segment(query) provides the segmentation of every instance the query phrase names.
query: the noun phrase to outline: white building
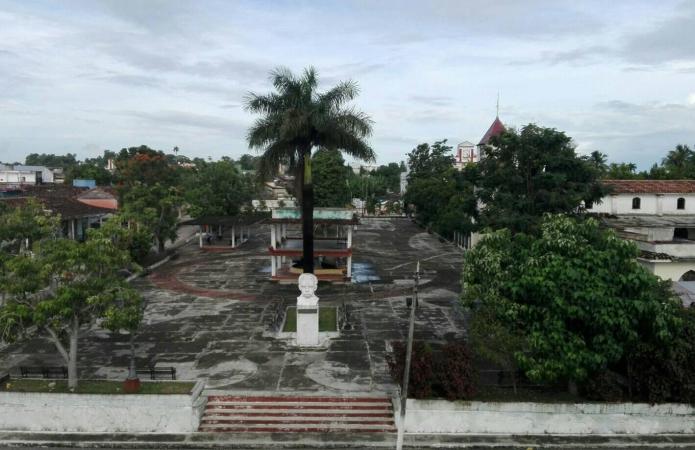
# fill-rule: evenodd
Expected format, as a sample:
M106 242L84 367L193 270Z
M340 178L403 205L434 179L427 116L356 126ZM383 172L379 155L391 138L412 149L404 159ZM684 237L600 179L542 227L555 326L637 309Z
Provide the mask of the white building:
M0 168L0 183L5 184L15 184L19 185L24 184L37 184L37 172L25 171L19 171L12 168Z
M55 182L54 170L59 172L62 177L62 169L51 169L45 166L30 166L16 164L18 165L0 165L0 183L7 184L30 184L53 183Z
M53 170L45 166L37 166L19 165L15 165L14 170L22 172L33 172L37 173L37 182L50 183L54 183L54 177Z
M641 251L638 261L661 278L674 281L695 281L695 180L607 180L603 183L612 189L611 193L595 204L589 204L585 206L588 213L600 214L605 224L614 229L623 238L633 241Z
M465 141L458 144L455 157L454 165L458 170L462 170L466 164L475 163L479 162L479 152L474 144L469 141Z
M354 164L350 164L350 166L355 174L360 174L361 170L363 170L366 172L372 172L378 169L379 165L365 165L357 163L352 163Z

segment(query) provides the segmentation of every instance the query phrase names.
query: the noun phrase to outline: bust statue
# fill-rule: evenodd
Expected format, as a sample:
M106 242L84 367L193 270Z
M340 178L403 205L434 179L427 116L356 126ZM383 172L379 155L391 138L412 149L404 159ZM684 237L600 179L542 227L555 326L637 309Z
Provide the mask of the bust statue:
M297 298L297 306L316 306L319 300L315 293L318 283L318 279L314 274L308 273L304 273L299 276L298 282L298 286L301 293Z

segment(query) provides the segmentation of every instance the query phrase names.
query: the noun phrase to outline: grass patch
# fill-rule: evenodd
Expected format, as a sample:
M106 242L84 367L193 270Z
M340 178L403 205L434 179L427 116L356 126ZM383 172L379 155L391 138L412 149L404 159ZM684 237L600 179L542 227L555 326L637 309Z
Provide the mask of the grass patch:
M0 391L11 392L66 393L72 392L68 389L67 380L21 379L11 379L0 386ZM188 382L176 382L172 381L152 382L142 381L140 390L136 394L189 394L193 388L194 383ZM118 394L123 394L123 381L93 380L80 380L75 393L84 394L105 394L109 395Z
M337 331L337 307L319 307L319 332L333 332ZM296 307L289 307L287 310L285 323L283 327L283 332L297 332L297 316Z

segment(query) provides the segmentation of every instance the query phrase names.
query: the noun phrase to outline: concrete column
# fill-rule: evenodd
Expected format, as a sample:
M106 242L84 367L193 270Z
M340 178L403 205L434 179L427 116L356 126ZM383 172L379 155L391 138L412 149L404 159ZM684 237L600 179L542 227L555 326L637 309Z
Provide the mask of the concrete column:
M236 240L235 227L233 224L232 229L232 248L236 248Z
M76 219L72 219L71 222L71 239L76 240Z
M218 236L222 236L222 225L218 225Z
M277 273L276 255L271 255L271 275L276 277Z
M657 194L656 197L656 213L659 217L663 215L663 194Z
M203 230L202 225L199 225L199 248L203 248Z
M352 231L353 227L350 225L347 230L347 248L351 248L352 246Z
M271 248L275 249L276 247L276 226L275 224L271 224Z
M351 268L352 262L352 256L348 256L347 261L347 270L346 274L349 279L351 277L352 267Z

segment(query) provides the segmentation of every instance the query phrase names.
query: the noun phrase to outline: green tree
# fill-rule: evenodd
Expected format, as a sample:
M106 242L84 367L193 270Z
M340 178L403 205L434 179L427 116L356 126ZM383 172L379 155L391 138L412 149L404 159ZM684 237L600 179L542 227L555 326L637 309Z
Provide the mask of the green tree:
M254 156L249 154L245 154L240 157L239 162L242 170L247 171L254 171L258 169L259 157Z
M417 218L423 223L434 228L439 233L450 236L456 231L461 232L468 232L473 229L477 203L474 193L474 187L478 177L477 168L473 165L465 167L463 171L457 171L453 166L453 158L450 154L452 148L444 140L436 142L432 145L426 144L421 144L408 154L411 171L408 176L409 182L407 190L404 196L404 202L415 207Z
M686 145L682 145L678 144L674 150L669 151L669 152L662 162L662 166L666 171L671 179L691 179L695 177L695 153Z
M204 162L196 167L196 169L187 180L185 184L185 198L189 206L189 212L193 217L212 216L235 216L239 214L244 206L250 204L255 190L254 181L251 176L242 174L237 168L236 164L230 159L225 159L215 162Z
M302 193L301 197L303 229L303 273L313 273L314 268L313 247L313 188L311 156L313 150L323 148L340 150L354 158L369 161L375 160L375 154L365 139L372 133L371 121L367 115L345 105L358 95L357 85L351 81L341 83L326 92L319 92L317 74L313 67L305 70L301 77L297 77L286 68L278 68L270 75L276 92L265 95L250 94L246 101L246 110L262 115L249 130L248 137L249 147L264 151L259 163L259 170L262 176L274 174L282 162L294 170L298 180L302 180Z
M65 183L71 185L74 179L93 179L98 186L107 186L111 185L113 178L112 173L110 172L104 167L98 165L84 162L71 167L66 171Z
M419 145L408 154L408 167L410 167L410 172L408 176L408 180L409 184L420 178L430 178L440 176L445 173L453 166L454 158L450 153L453 150L451 146L446 145L447 140L436 141L433 145L425 143Z
M343 158L341 152L337 150L319 149L313 156L312 166L314 186L314 205L317 207L343 207L351 201L350 196L348 180L349 175L352 171L350 167L346 166Z
M381 177L383 178L388 192L398 192L400 188L400 175L402 171L401 166L397 163L390 163L387 165L382 165L378 167L375 171L371 173L372 176Z
M582 202L596 202L604 196L606 191L598 181L600 172L588 157L578 157L570 138L563 132L530 124L518 131L511 130L492 138L492 142L485 150L485 157L478 163L480 174L476 194L483 207L480 212L481 225L495 229L508 228L514 232L535 230L544 213L569 213L577 210Z
M535 238L520 232L514 236L508 229L490 233L464 256L463 301L473 314L482 306L512 334L522 336L527 348L515 352L515 361L531 380L542 382L570 381L578 382L620 360L641 342L657 342L661 345L668 345L679 325L678 313L680 306L667 283L649 273L637 261L638 249L634 244L620 239L611 231L601 228L595 219L581 221L562 215L547 215L540 225L540 234Z
M163 152L154 150L146 146L139 146L121 150L116 160L117 174L121 204L125 216L141 232L146 230L151 233L160 253L164 251L166 240L175 241L177 234L179 208L182 202L181 187L181 170Z
M27 203L19 207L11 207L0 213L0 252L21 253L28 251L35 242L45 238L57 236L59 232L60 218L47 212L41 203L34 199L30 199Z
M44 166L54 168L62 168L66 169L77 164L76 154L69 153L64 155L30 153L25 159L25 164L27 165Z
M78 345L81 327L99 318L123 314L124 298L129 305L139 302L139 297L119 274L120 270L130 264L128 252L115 243L113 236L107 234L107 230L90 230L86 241L82 243L67 239L45 239L35 243L31 253L17 255L5 262L0 285L5 301L0 310L0 338L8 343L25 337L32 331L43 333L51 340L68 367L68 385L72 390L78 386Z
M182 199L178 189L158 183L151 185L137 183L130 186L123 196L123 205L122 210L124 218L134 225L135 230L141 233L147 232L153 238L159 253L165 251L165 244L167 240L172 242L177 238L178 216L178 209Z
M604 175L604 178L609 179L627 180L628 179L637 179L641 178L640 174L636 172L637 166L633 163L611 163L607 168Z

